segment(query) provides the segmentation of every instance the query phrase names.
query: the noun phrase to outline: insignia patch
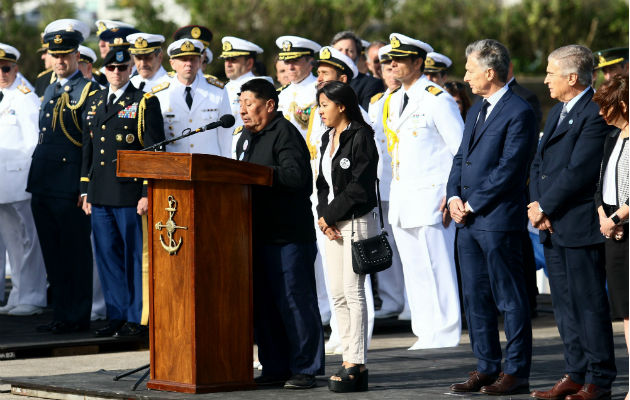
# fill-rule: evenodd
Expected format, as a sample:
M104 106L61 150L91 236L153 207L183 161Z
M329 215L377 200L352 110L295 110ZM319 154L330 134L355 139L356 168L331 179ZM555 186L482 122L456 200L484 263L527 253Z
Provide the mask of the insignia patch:
M152 88L151 92L154 93L156 93L169 87L170 86L170 82L163 82L163 83Z
M326 60L331 58L331 53L329 49L328 48L324 48L321 52L320 55L320 59Z
M434 86L428 86L424 89L427 91L432 94L432 95L437 96L443 93L444 92L440 89Z
M241 133L243 129L243 126L241 126L237 127L233 132L234 137L235 136Z
M217 78L210 76L208 76L206 80L207 80L207 82L214 86L221 88L221 89L224 88L225 84L217 79Z
M25 94L27 94L31 92L29 88L22 84L17 87L18 90Z
M245 140L242 146L242 149L244 153L248 147L248 140Z
M344 159L341 159L339 164L343 169L347 169L349 168L351 163L350 162L347 158L342 158Z
M145 48L149 45L148 44L147 40L141 37L139 37L135 42L135 47L139 49Z
M282 44L282 48L284 52L289 52L291 51L292 43L289 41L284 41Z
M191 31L191 34L192 38L197 39L200 37L201 33L201 31L199 27L193 27Z
M223 43L223 48L222 46L223 51L231 51L233 48L232 44L228 41L227 41Z
M370 102L372 104L376 103L377 101L383 97L384 93L385 92L381 92L371 97Z
M120 51L116 53L116 59L118 62L122 62L124 59L124 53L121 51Z
M396 48L400 47L400 43L399 39L395 36L393 36L390 41L391 46L392 48Z
M122 142L122 134L116 134L116 139L118 142Z
M133 134L127 134L125 138L126 142L130 144L133 143L133 142L135 138Z
M62 37L60 36L62 35L57 34L56 36L55 34L54 43L57 44L61 44L63 41Z
M4 57L6 54L4 50L0 49L0 57Z
M180 50L183 52L190 52L195 50L195 48L192 42L188 41L186 41L181 45Z

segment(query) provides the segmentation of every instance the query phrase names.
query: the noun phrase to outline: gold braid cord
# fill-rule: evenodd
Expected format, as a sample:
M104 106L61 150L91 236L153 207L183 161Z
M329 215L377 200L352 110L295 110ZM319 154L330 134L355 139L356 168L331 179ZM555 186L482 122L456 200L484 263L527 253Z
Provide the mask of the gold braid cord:
M138 125L137 134L139 142L143 148L144 146L143 135L142 135L145 129L145 119L146 101L146 97L143 96L140 102L139 102L137 119L138 121Z
M387 138L387 149L389 154L392 158L392 167L393 173L398 179L397 167L399 163L398 158L398 146L399 140L397 134L387 125L387 121L389 114L389 106L390 102L393 92L388 95L385 101L383 109L383 127L385 134Z
M309 117L307 134L306 135L306 143L310 154L311 160L315 160L315 159L317 155L317 146L312 144L310 139L311 139L312 130L314 117L315 114L318 106L314 106L311 108L311 112Z
M78 122L78 118L76 112L84 103L89 93L91 86L91 82L88 82L83 89L79 100L75 106L70 104L70 96L66 91L61 95L56 104L53 113L52 129L55 130L57 118L59 120L60 126L62 131L69 141L78 147L82 147L82 143L79 141L73 138L66 128L63 117L63 112L66 107L71 111L71 115L76 128L79 132L83 132Z

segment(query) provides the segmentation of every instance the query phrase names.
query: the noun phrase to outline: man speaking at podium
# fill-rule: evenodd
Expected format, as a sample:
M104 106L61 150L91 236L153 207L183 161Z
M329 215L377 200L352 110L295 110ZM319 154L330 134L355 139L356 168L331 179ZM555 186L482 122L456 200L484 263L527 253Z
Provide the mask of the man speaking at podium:
M236 147L236 159L273 168L273 187L253 186L253 267L254 333L258 348L258 354L264 373L254 381L259 385L283 385L288 389L307 389L315 386L315 375L324 374L324 340L315 287L314 263L316 255L315 233L311 208L312 176L309 151L299 131L278 112L278 95L273 85L264 79L253 79L240 86L240 113L244 126Z

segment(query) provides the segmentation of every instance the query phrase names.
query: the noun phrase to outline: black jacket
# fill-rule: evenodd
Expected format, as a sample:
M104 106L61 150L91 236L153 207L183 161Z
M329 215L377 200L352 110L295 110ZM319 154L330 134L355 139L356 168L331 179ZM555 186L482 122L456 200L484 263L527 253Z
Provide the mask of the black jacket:
M137 89L130 83L116 104L106 109L108 90L102 90L90 97L85 118L87 126L83 133L81 189L81 193L87 193L87 201L96 205L118 207L135 207L140 198L146 196L146 181L140 178L125 178L116 176L117 163L112 161L117 158L117 150L139 150L164 140L164 129L162 115L157 97ZM138 134L138 121L141 115L143 109L143 130Z
M350 85L357 95L360 105L367 111L369 107L371 98L376 94L386 91L382 80L372 77L362 73L359 73L357 77L349 82Z
M376 194L377 165L379 159L372 128L359 122L354 121L340 134L339 147L332 161L331 175L333 184L334 198L332 202L328 204L328 197L330 189L322 173L322 163L320 159L319 174L316 182L318 197L317 213L319 217L323 217L327 224L332 225L351 218L352 216L359 217L369 212L377 205ZM330 129L322 136L321 153L323 158L327 150Z
M529 103L533 110L535 115L536 121L536 134L540 133L539 132L542 119L542 113L540 103L535 93L526 88L522 86L514 79L507 85L512 89L512 91L516 94L523 99Z
M311 207L310 196L312 192L312 173L310 163L310 154L305 141L298 130L284 118L281 112L277 112L273 120L261 132L253 133L244 129L237 143L236 150L237 159L273 168L273 187L253 186L253 208L252 213L254 242L266 244L310 243L315 242L314 220Z

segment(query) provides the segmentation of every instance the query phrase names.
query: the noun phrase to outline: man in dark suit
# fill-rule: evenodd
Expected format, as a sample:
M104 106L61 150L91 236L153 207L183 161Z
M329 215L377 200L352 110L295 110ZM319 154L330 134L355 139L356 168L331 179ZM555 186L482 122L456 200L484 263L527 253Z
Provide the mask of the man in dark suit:
M49 44L48 52L53 59L53 70L58 79L45 89L39 117L39 140L33 154L26 190L32 193L31 206L49 281L54 314L52 323L38 327L38 331L58 333L66 333L85 330L89 328L92 299L92 257L89 218L84 215L78 205L80 201L79 186L83 122L82 115L92 88L92 82L84 78L78 69L79 55L77 48L84 38L80 31L81 22L73 19L52 22L46 29L45 42Z
M457 245L461 270L464 304L473 351L478 360L477 367L466 382L450 385L453 392L478 392L494 395L504 395L528 392L532 342L530 316L522 266L521 231L526 222L526 186L528 157L535 142L535 116L530 106L506 85L509 67L509 53L501 43L488 38L470 44L466 50L467 59L465 80L475 94L482 96L484 100L474 105L467 114L462 143L454 159L447 186L448 205L452 218L458 225ZM507 338L505 366L501 372L501 350L497 325L497 307L504 315L505 334Z
M531 168L529 218L533 225L540 230L540 239L543 244L555 316L564 345L565 365L565 376L550 391L533 391L532 397L541 399L560 398L567 395L566 400L576 400L609 398L611 385L616 376L611 322L605 286L604 247L594 200L605 137L612 131L599 114L599 108L592 100L593 95L592 82L593 58L590 49L577 45L569 45L555 50L549 55L545 83L549 88L551 97L560 101L549 113L542 138Z
M86 116L87 128L83 133L81 192L83 196L82 207L87 216L91 214L96 258L106 304L109 325L95 332L97 336L136 336L145 333L145 328L140 326L142 307L142 215L146 214L148 206L146 183L137 178L117 178L116 173L116 150L138 150L164 140L163 122L159 102L154 95L135 88L130 82L131 68L131 59L128 49L112 46L104 61L105 73L110 87L90 97Z
M371 98L375 95L385 90L382 80L374 78L363 73L359 73L355 78L350 81L350 85L357 95L360 104L364 110L368 110ZM350 31L344 31L336 34L331 41L331 46L348 56L357 64L362 50L362 43L360 38Z

